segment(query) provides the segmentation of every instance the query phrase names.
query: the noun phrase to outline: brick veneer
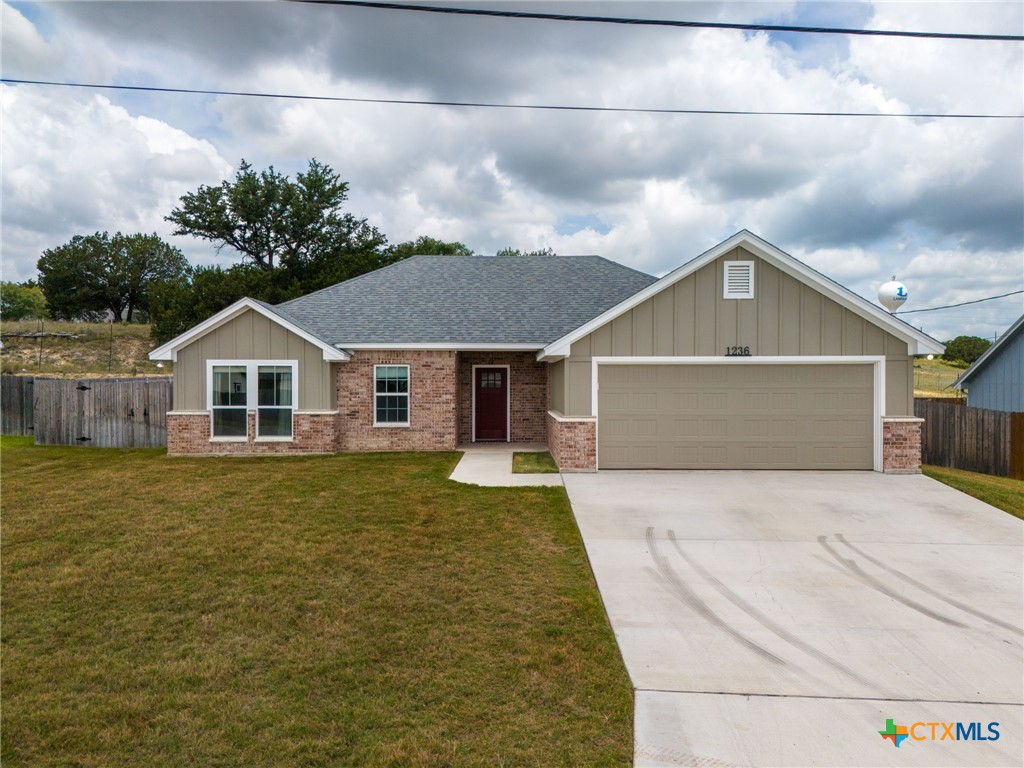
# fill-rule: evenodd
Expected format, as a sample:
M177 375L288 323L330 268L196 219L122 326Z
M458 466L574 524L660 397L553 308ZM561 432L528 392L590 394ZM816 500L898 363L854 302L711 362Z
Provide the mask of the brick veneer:
M547 439L549 450L561 471L596 471L596 419L574 420L548 412L546 416L548 432Z
M348 362L334 366L338 408L338 451L412 450L451 450L458 446L457 357L454 351L423 350L407 351L370 351L356 351ZM391 365L408 365L410 369L410 427L374 427L374 364Z
M914 418L883 418L882 452L883 472L898 474L912 474L921 472L921 432L924 419Z
M548 363L536 361L536 354L532 352L460 352L458 358L459 440L464 444L472 441L473 365L509 366L510 380L510 442L544 443L547 439L546 413L547 409Z
M256 431L255 412L248 412L248 437L246 441L210 441L210 416L208 412L176 412L167 413L167 450L169 455L203 454L236 454L259 455L302 454L332 453L336 451L337 437L337 412L295 413L293 420L293 439L289 441L259 441L254 439Z

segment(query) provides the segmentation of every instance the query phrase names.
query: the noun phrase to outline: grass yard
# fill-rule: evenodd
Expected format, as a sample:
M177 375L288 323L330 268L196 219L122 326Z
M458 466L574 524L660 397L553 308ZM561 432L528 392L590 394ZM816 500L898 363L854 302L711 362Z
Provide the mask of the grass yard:
M963 470L930 465L925 465L922 469L924 474L1007 512L1024 520L1024 481L992 476Z
M958 390L952 389L952 385L966 368L953 365L937 356L933 361L922 358L914 358L914 395L918 397L942 397L959 398L964 395Z
M512 473L537 474L558 473L558 468L549 452L513 452Z
M459 455L418 453L278 458L167 458L162 451L34 447L29 439L4 439L2 445L2 762L4 766L266 766L629 765L632 754L632 699L630 685L602 606L562 488L486 488L454 484L446 479Z

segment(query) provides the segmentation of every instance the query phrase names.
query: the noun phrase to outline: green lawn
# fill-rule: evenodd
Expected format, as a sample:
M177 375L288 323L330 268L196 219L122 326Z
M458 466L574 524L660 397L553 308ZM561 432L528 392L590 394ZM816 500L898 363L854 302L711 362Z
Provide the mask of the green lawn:
M167 458L162 451L34 447L29 440L5 439L2 445L2 762L5 768L51 766L629 765L632 753L632 699L630 685L602 607L562 488L483 488L447 481L457 453L360 454L293 458Z
M541 452L514 452L512 473L538 474L558 473L558 468L549 452L545 451Z
M963 397L963 393L952 388L952 384L964 372L965 368L953 365L939 357L929 361L925 357L914 358L914 394L918 397L943 397L958 398Z
M956 469L931 465L925 465L922 469L924 474L1007 512L1024 520L1024 481L998 477Z

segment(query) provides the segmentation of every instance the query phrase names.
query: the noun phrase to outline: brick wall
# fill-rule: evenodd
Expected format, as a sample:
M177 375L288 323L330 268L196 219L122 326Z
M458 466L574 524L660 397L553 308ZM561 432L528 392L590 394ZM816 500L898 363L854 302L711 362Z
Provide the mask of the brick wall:
M356 351L348 362L336 366L336 400L339 409L337 450L349 451L410 450L452 450L458 445L457 361L455 351L418 350L412 351L370 351ZM374 427L374 365L410 365L410 427Z
M510 441L515 442L544 443L547 439L546 413L547 409L548 364L537 360L534 352L459 352L458 360L459 440L464 444L472 441L473 365L509 366L510 402Z
M596 471L596 420L571 420L556 417L549 412L546 416L548 432L547 443L551 454L561 471Z
M897 418L891 419L883 418L882 452L883 456L883 472L898 474L913 474L921 472L921 431L924 419L908 418Z
M169 455L226 454L253 455L308 454L332 453L336 451L337 433L337 416L336 412L308 413L296 412L293 419L293 439L289 441L259 441L255 439L256 429L256 412L248 413L248 437L246 441L210 441L210 416L208 412L192 412L182 413L168 412L167 417L167 449Z

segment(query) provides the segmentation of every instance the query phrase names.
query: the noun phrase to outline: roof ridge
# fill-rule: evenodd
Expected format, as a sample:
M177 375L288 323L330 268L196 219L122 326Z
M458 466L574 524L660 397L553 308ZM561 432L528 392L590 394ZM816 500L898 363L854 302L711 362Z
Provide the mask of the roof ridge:
M399 260L362 274L346 279L309 293L294 298L273 306L278 307L284 307L295 302L305 299L335 288L342 285L347 285L413 260L422 258L428 254L417 254Z

